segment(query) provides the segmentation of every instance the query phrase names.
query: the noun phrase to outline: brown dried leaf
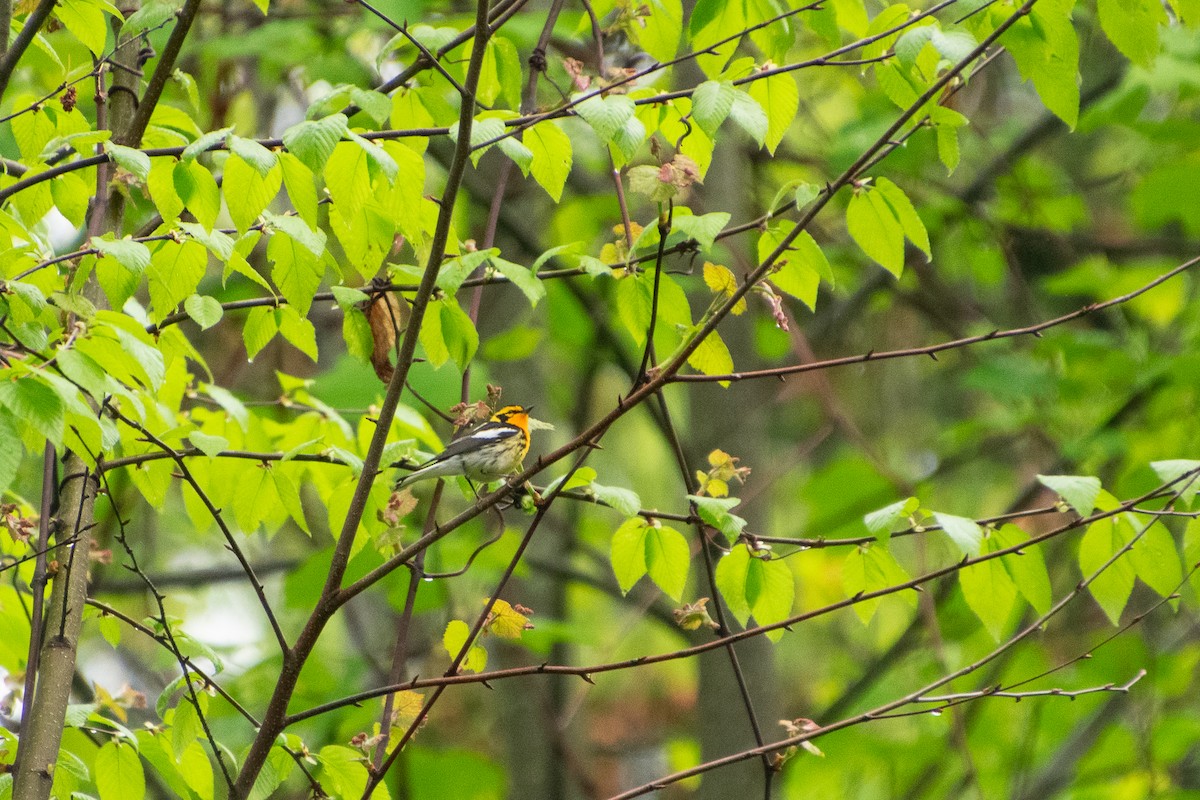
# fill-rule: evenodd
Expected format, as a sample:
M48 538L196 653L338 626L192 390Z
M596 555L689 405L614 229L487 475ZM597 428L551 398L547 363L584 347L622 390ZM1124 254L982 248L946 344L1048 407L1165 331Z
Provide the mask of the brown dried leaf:
M398 343L403 332L407 326L410 314L408 302L399 294L394 292L380 292L369 301L364 309L372 334L374 344L371 361L378 377L385 384L390 382L394 369L390 359L390 353L398 348Z

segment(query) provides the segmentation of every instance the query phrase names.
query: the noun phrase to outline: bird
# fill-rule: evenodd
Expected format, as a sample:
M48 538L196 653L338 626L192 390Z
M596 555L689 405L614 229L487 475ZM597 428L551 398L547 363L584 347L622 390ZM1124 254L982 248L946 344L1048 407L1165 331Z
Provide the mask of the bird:
M508 405L497 410L488 421L453 440L441 453L418 467L395 485L398 490L417 481L448 476L463 475L470 480L486 482L494 481L515 470L520 466L530 446L529 414L532 409L517 405Z

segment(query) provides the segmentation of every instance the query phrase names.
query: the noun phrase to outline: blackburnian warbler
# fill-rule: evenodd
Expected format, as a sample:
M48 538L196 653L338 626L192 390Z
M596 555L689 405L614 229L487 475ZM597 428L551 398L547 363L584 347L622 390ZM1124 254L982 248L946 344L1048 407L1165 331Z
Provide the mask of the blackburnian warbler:
M438 477L462 475L471 480L490 482L498 479L518 468L529 449L530 442L528 409L518 405L508 405L496 411L488 421L454 440L439 454L396 483L396 490L414 482Z

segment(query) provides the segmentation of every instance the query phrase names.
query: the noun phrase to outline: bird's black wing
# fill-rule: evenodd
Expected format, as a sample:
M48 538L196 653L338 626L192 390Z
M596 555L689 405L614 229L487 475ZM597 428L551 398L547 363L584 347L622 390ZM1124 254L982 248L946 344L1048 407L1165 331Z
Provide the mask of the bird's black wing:
M451 441L442 452L422 466L437 463L452 457L475 449L486 444L506 440L512 437L522 435L521 430L515 426L494 422L487 422L470 432Z

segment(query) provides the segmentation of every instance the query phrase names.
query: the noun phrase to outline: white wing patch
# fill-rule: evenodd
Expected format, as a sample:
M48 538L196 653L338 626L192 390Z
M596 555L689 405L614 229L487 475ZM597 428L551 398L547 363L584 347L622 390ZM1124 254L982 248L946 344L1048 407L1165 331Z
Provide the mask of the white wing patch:
M483 430L470 434L468 438L473 439L497 439L506 438L514 435L515 431L505 428L495 428Z

